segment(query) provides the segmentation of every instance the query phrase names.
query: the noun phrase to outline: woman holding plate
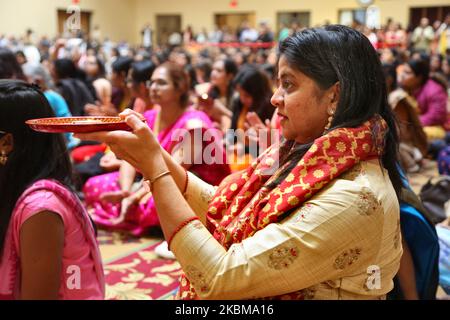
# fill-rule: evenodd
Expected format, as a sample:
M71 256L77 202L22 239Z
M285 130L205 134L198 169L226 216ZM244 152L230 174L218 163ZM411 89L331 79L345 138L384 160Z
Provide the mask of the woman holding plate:
M393 114L388 105L383 74L376 52L363 34L343 26L332 25L323 28L307 29L281 42L278 70L279 85L271 100L277 109L284 141L279 145L273 145L246 170L229 176L216 188L191 175L187 179L184 170L161 147L149 128L132 111L121 114L134 131L103 132L79 136L84 139L95 139L108 143L116 154L141 171L151 189L163 231L171 249L184 271L178 295L182 299L246 299L265 298L288 299L384 299L393 286L393 279L398 270L402 252L397 195L402 187L397 167L397 138Z

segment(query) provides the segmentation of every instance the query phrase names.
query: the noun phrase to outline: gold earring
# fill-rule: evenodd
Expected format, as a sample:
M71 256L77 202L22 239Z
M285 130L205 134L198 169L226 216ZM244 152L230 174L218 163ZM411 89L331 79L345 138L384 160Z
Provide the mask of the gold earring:
M325 132L329 130L331 127L332 122L334 118L335 110L333 109L329 109L328 112L329 116L327 125L325 127Z
M6 163L8 159L8 157L5 151L3 150L2 149L0 156L0 165L3 165L3 167Z

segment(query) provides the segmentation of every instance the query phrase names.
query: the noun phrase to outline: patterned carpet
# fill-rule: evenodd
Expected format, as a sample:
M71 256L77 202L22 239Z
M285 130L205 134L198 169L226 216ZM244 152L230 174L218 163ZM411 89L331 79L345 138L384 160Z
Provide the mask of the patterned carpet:
M178 281L181 271L179 264L175 261L171 260L162 259L155 254L154 248L162 242L162 238L157 236L142 238L135 238L128 235L110 231L99 230L98 237L99 242L104 264L106 287L106 299L115 300L169 300L173 298L178 286ZM427 161L420 172L408 175L412 187L415 192L419 193L422 186L431 178L438 176L437 167L436 163L432 161ZM441 288L438 293L438 296L443 296Z
M163 259L159 257L154 253L154 248L163 241L158 238L135 238L115 232L111 232L100 230L98 237L104 263L105 278L106 284L106 299L111 300L167 300L172 299L178 287L178 280L181 274L181 270L179 265L176 261Z

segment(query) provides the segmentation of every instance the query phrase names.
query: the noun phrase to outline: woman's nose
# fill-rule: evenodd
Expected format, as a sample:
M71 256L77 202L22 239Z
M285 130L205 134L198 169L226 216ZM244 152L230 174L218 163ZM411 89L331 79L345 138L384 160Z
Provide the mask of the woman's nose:
M158 86L156 82L152 82L150 85L150 91L156 91Z
M274 107L279 108L282 104L284 101L284 97L283 99L282 93L281 95L278 88L273 95L271 99L271 103Z

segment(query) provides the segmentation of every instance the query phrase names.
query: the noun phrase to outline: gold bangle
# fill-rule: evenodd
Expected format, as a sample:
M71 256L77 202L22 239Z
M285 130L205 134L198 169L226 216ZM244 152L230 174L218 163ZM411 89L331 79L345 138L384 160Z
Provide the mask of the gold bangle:
M170 171L166 171L162 173L153 178L149 179L145 179L144 182L148 189L148 192L152 192L152 187L154 183L158 180L163 177L171 174L171 172Z

